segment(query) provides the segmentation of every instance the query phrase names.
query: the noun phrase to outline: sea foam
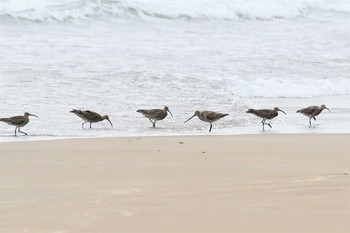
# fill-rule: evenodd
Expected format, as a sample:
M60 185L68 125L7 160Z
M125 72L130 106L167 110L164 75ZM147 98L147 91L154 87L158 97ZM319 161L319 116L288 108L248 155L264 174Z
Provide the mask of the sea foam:
M326 11L346 13L350 13L350 1L344 0L268 0L264 1L258 0L238 0L234 1L228 0L150 0L146 1L142 0L65 0L60 1L50 0L6 0L0 2L0 16L5 16L21 20L25 20L38 22L47 21L60 21L83 20L92 18L107 17L126 19L133 18L177 19L198 20L267 20L284 18L285 19L291 19L304 16L313 11Z

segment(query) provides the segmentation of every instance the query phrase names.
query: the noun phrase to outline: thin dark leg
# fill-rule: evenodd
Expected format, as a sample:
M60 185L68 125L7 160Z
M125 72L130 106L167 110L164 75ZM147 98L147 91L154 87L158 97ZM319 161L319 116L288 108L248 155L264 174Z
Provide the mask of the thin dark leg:
M90 121L90 130L92 128L91 125L92 123Z
M210 125L209 132L211 132L212 126L211 122Z
M17 133L16 135L17 132L16 133L18 126L17 128L16 126L15 131L15 136L17 136Z
M309 127L311 127L311 118L309 118Z
M264 130L264 126L265 124L269 126L271 129L272 127L270 123L265 123L266 119L264 119L261 121L263 128L263 132Z
M149 119L152 123L154 129L155 127L155 125L156 121L153 122L150 118Z
M83 122L82 124L82 128L84 131L84 124L87 122Z
M26 135L27 135L27 133L20 131L20 127L18 127L18 132L22 133Z

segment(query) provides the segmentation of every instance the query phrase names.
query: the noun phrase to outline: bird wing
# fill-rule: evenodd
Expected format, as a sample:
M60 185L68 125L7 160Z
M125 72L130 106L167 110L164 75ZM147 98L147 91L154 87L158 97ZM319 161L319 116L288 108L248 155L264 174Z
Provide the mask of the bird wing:
M89 110L82 110L72 109L74 110L70 111L85 121L93 121L97 119L99 119L97 118L101 116L97 113Z
M257 112L257 113L262 116L266 116L270 114L272 114L270 113L274 110L268 109L260 109L255 111Z
M9 118L8 117L7 122L15 125L19 125L23 124L25 120L23 116L14 116Z
M158 118L162 113L163 115L163 110L161 109L141 109L137 111L141 113L146 117L151 118Z
M84 115L84 117L87 119L93 121L93 120L97 120L101 118L102 118L101 115L93 111L87 110L82 112L86 113Z
M203 114L205 114L206 118L209 120L213 121L228 115L229 114L225 114L216 112L208 111L204 111Z
M298 112L308 115L312 115L311 114L320 107L316 106L309 106L311 107L304 108L297 111Z

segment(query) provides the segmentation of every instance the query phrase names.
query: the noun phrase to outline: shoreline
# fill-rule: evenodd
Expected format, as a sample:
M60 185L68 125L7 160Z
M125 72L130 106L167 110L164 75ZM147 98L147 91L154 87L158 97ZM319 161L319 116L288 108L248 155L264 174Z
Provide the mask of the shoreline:
M244 135L222 136L216 135L190 136L87 138L41 141L28 141L0 143L0 231L5 233L68 232L254 232L345 232L350 230L348 219L350 212L350 204L347 197L350 192L349 174L350 170L348 134L270 134L268 135Z
M153 135L122 135L118 136L114 135L108 136L90 136L68 137L52 136L46 137L48 136L42 136L48 138L41 138L37 139L37 137L43 137L39 135L34 135L12 136L10 135L2 137L12 137L15 139L19 139L23 138L26 140L22 140L0 141L0 145L4 143L9 143L32 142L45 142L50 141L73 140L96 139L111 139L116 138L114 139L131 138L153 138L157 137L164 138L162 137L168 138L167 137L171 138L178 137L229 137L262 136L284 136L303 135L307 136L330 135L349 135L350 137L350 132L329 132L323 133L325 132L317 133L319 132L313 133L292 133L288 132L284 133L278 132L268 132L255 133L248 133L226 134L206 134L206 131L202 134L183 134Z

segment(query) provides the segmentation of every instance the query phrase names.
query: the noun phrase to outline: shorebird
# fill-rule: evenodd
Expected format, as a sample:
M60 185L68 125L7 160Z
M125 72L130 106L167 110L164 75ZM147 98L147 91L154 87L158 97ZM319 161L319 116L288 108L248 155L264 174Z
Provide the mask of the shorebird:
M107 115L102 116L99 114L95 112L88 110L84 110L86 111L74 109L73 110L69 112L71 112L78 116L79 117L85 121L82 123L82 127L84 130L84 124L88 122L90 123L90 127L91 129L91 124L94 123L105 120L105 119L108 120L111 125L111 127L113 127L112 122L109 120L109 116Z
M309 124L311 128L311 121L312 117L316 122L316 117L314 117L318 115L325 109L327 109L330 113L330 110L323 104L320 106L311 106L298 110L297 113L301 113L306 116L309 117Z
M139 109L136 111L142 114L152 122L153 126L154 129L156 125L156 123L157 121L162 120L167 116L167 112L169 112L172 117L174 117L173 116L168 107L166 106L162 109Z
M18 128L18 132L22 133L26 135L28 135L27 133L20 131L20 128L26 125L29 121L29 116L34 116L38 118L38 116L31 114L27 112L25 112L23 116L15 116L8 118L0 118L0 121L2 121L10 125L16 126L15 131L15 136L17 136L17 130Z
M245 112L247 113L251 113L258 117L262 118L263 120L261 121L264 131L264 125L267 124L271 129L272 127L270 123L266 123L264 122L268 119L270 120L278 116L278 111L283 112L286 116L286 113L282 110L277 107L273 108L275 109L257 109L259 110L251 109L247 109L249 110Z
M196 116L201 120L205 122L209 122L210 124L209 132L211 132L212 126L212 122L216 121L230 114L226 114L210 111L201 111L203 112L196 110L198 111L195 111L194 115L184 122L185 123L192 119L192 118Z

